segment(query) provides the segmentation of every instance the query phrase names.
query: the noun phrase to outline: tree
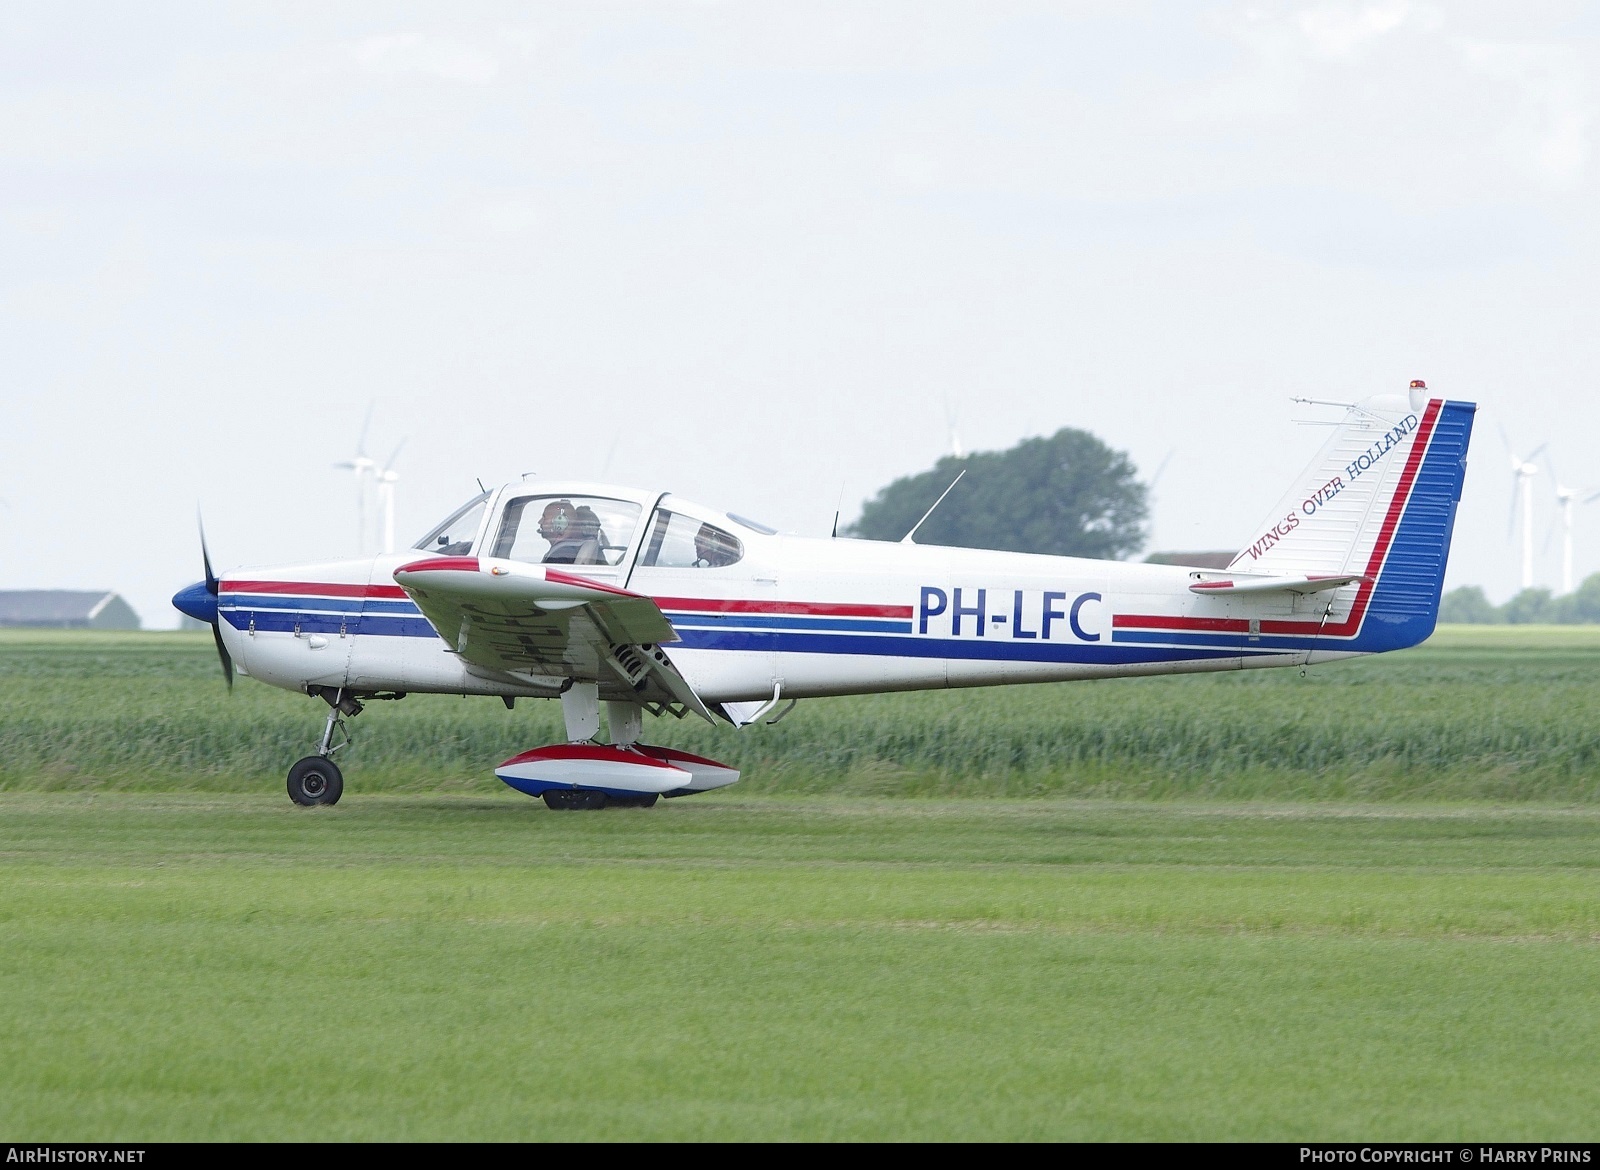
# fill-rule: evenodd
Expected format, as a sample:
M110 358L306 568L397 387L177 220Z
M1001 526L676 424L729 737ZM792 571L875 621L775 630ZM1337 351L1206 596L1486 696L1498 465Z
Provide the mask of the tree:
M1132 460L1085 431L1065 427L1051 437L1027 439L1009 450L943 458L930 470L892 482L869 501L848 534L870 539L900 540L964 468L966 475L917 533L919 543L1108 559L1119 558L1143 546L1148 489L1138 481Z
M1512 624L1536 624L1547 623L1555 620L1551 592L1548 588L1535 587L1522 590L1511 598L1504 607L1505 620Z
M1444 595L1441 601L1438 619L1441 623L1460 623L1493 624L1504 622L1505 618L1500 609L1488 600L1482 588L1478 586L1463 586Z
M1565 603L1566 620L1578 624L1587 624L1600 623L1600 572L1589 576L1583 581L1575 592L1558 600Z

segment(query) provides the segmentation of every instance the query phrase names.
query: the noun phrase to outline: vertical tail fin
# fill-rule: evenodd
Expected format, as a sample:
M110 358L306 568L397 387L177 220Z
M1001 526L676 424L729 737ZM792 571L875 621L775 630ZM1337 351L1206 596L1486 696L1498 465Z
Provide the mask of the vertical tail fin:
M1235 573L1362 574L1363 582L1339 589L1315 631L1320 639L1340 640L1342 650L1381 651L1413 645L1430 635L1435 624L1476 405L1428 398L1415 388L1411 396L1379 396L1351 406L1321 451L1230 566Z

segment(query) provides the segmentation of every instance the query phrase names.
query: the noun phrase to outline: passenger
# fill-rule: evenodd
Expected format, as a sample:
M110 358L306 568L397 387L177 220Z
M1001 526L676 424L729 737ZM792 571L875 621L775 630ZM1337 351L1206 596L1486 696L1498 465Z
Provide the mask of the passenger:
M573 538L580 544L573 563L585 565L605 564L603 549L605 539L600 518L590 506L577 506L572 527Z
M722 567L733 563L738 559L739 554L730 537L719 529L709 524L702 524L695 537L696 560L693 567Z

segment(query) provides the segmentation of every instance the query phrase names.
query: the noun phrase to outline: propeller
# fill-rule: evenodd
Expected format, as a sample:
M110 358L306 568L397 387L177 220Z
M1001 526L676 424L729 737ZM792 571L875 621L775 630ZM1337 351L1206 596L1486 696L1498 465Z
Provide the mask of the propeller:
M1176 447L1169 449L1146 486L1147 516L1151 520L1145 534L1147 545L1153 545L1155 538L1155 527L1153 515L1156 489L1168 467L1176 454Z
M1562 484L1552 456L1546 451L1544 461L1553 483L1557 509L1548 528L1542 552L1547 554L1559 527L1562 535L1562 594L1570 593L1573 587L1573 512L1575 507L1583 506L1600 498L1600 491L1575 488Z
M1152 494L1159 483L1165 471L1176 453L1176 447L1170 449L1158 466L1147 487L1147 491Z
M185 615L210 625L227 687L232 691L234 671L232 660L220 632L218 601L220 583L213 570L203 528L203 521L197 516L205 579L181 590L172 599L174 606Z
M1517 454L1506 431L1502 425L1500 433L1507 452L1512 479L1507 540L1512 541L1519 525L1518 510L1521 509L1520 526L1522 530L1521 571L1522 588L1530 588L1533 583L1533 510L1532 479L1541 471L1536 461L1549 444L1543 443L1522 457Z
M227 688L231 692L234 682L234 673L233 664L220 632L220 618L216 611L216 600L219 594L219 581L213 570L203 528L203 521L199 525L199 532L205 576L205 586L213 601L211 627L214 641Z
M1519 493L1523 491L1524 481L1539 473L1539 468L1535 460L1546 451L1548 443L1541 444L1523 457L1517 455L1505 429L1501 425L1500 434L1508 455L1512 482L1512 489L1508 519L1507 540L1512 540L1516 530Z
M1560 525L1569 505L1569 501L1578 494L1576 490L1562 485L1553 457L1547 450L1543 458L1553 486L1558 508L1547 527L1546 539L1541 547L1541 555L1548 554L1557 529Z

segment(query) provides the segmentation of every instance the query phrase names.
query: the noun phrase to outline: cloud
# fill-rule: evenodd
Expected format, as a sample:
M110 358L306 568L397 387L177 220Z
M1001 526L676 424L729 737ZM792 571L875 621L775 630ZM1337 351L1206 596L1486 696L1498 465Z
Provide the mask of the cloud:
M418 33L402 33L369 37L357 43L353 50L354 59L366 72L390 75L421 74L459 83L482 86L491 84L499 74L499 63L494 57L466 45L424 36Z
M1363 43L1399 28L1406 21L1412 6L1404 0L1390 0L1390 2L1361 5L1330 5L1314 8L1301 13L1298 22L1300 30L1318 55L1335 60L1349 59Z
M522 234L540 225L543 218L539 207L531 200L509 197L489 200L478 207L476 216L479 223L494 232L509 234Z
M1562 189L1573 187L1582 177L1592 152L1589 131L1594 118L1582 61L1567 47L1482 41L1464 42L1461 56L1471 69L1513 87L1520 100L1506 113L1500 137L1504 147L1516 162L1527 165L1550 186Z

